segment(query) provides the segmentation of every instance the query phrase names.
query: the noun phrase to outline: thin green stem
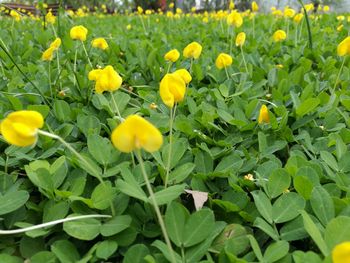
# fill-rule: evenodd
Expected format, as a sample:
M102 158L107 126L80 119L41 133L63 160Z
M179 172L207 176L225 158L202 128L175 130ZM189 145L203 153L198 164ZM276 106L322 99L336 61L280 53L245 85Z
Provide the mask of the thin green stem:
M168 156L166 170L166 174L164 183L164 187L167 188L169 178L171 161L172 150L173 136L173 124L176 111L176 105L175 103L174 109L170 109L170 113L169 128L169 143Z
M147 35L147 31L144 23L143 18L140 14L139 17L141 21L141 22L145 35Z
M255 39L255 14L253 14L253 39Z
M171 60L168 64L167 73L169 73L172 63Z
M186 263L186 261L185 250L183 246L181 246L181 253L182 263Z
M233 40L233 30L230 30L229 38L230 40L230 48L229 53L232 57Z
M173 249L166 229L165 224L163 219L158 205L153 191L146 172L143 161L141 153L141 151L137 149L136 154L140 164L141 169L146 185L148 191L150 196L150 199L155 210L158 220L160 226L166 243L170 254L171 256L171 261L172 263L176 263L176 261L175 254Z
M50 91L51 99L53 98L53 93L51 79L51 61L49 61L48 64L48 77L49 87Z
M75 51L74 62L73 67L74 77L75 75L74 81L75 79L74 83L74 87L78 81L76 75L77 71L76 73L77 69L76 67L77 61L77 56L78 50L76 47Z
M112 101L115 109L115 114L116 112L121 122L124 120L121 115L117 104L114 97L114 94L110 93L111 97L112 97Z
M100 182L100 183L104 185L104 183L101 176L97 170L79 153L68 143L62 138L59 136L42 130L38 130L38 134L55 139L59 141L66 147L87 167Z
M296 24L295 33L295 48L297 46L298 42L298 24Z
M346 60L346 56L344 56L342 63L337 76L334 86L331 92L332 93L334 93L335 90L339 80L341 74Z
M307 11L306 10L302 0L298 0L299 3L301 4L304 11L305 18L307 26L309 41L309 45L310 49L313 49L313 46L312 37L310 23Z
M189 73L192 74L193 58L191 58L190 65Z
M226 66L224 67L227 79L228 81L230 78L230 77Z
M245 55L244 54L242 44L240 47L243 61L247 74L249 74L249 72L245 58Z
M88 62L91 68L93 68L92 64L90 60L89 56L84 43L85 42L81 41L82 43L83 49L86 56L88 60Z
M57 38L57 34L53 24L51 24L51 27L56 38Z

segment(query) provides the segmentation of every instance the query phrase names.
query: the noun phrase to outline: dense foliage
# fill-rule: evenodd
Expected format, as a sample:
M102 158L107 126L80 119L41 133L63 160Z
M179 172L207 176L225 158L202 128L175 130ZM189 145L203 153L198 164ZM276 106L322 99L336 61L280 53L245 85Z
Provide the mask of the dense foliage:
M17 229L78 215L102 214L112 218L89 218L16 234L0 236L0 262L22 262L26 258L33 262L165 262L173 260L167 247L143 176L145 171L150 181L175 253L175 262L331 262L335 246L350 240L350 121L350 70L348 56L337 57L337 45L348 35L349 25L347 18L321 12L310 17L313 49L309 47L305 18L297 22L287 16L243 13L243 26L237 27L226 24L227 12L198 15L183 15L178 9L178 14L113 16L98 14L73 17L63 14L44 29L42 21L29 18L0 17L0 119L4 119L11 112L22 110L38 111L45 119L43 130L59 136L66 144L54 137L39 135L36 144L25 148L11 145L0 135L0 229ZM142 150L142 158L136 153L123 153L113 147L110 137L115 127L131 114L140 114L163 133L163 145L160 150L150 153ZM170 110L159 95L159 85L165 74L181 68L187 69L192 76L183 100ZM89 71L111 65L124 80L118 92L95 93L95 83L88 78ZM192 41L199 42L203 49L198 59L183 58L182 51ZM88 29L87 40L83 42L71 39L70 28L81 24ZM56 38L55 33L62 39L62 45L54 50L53 59L41 55ZM221 70L215 66L216 58L223 52L233 56L232 66L228 61ZM182 55L172 64L162 58L168 51L177 48ZM104 50L92 47L91 42L96 37L104 37L109 47ZM246 40L241 49L234 44L238 32L246 32ZM272 36L278 30L285 30L287 39L276 42ZM136 136L149 128L129 129ZM169 165L168 187L163 186ZM174 124L171 130L169 116L174 116ZM263 105L267 106L264 115L259 117ZM203 209L197 206L201 200L205 203ZM117 116L117 107L122 118Z

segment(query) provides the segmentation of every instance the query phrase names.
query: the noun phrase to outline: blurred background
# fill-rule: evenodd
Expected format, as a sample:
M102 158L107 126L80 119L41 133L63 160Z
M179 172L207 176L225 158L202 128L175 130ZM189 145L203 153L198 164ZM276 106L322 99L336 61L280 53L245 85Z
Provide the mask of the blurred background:
M0 0L0 3L7 3L36 4L39 2L44 2L48 4L55 4L61 1L66 6L77 8L84 5L90 8L104 4L110 9L130 9L134 10L138 5L146 9L152 9L157 10L158 8L169 9L169 4L174 2L174 8L180 8L187 11L194 7L198 10L208 10L227 9L230 0L48 0L44 1L32 0ZM311 3L325 5L329 5L332 11L339 12L350 12L350 0L304 0L304 4ZM300 7L300 6L297 0L256 0L260 7L261 11L269 12L271 7L282 8L288 5L296 9ZM237 8L243 10L250 7L252 0L235 0L234 2Z

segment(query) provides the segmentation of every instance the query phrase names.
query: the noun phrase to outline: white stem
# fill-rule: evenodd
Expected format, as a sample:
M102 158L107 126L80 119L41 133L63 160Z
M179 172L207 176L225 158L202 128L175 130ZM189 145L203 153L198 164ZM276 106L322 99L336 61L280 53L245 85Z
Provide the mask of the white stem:
M29 231L47 227L66 222L89 218L111 218L111 216L107 215L103 215L94 214L90 215L86 215L71 217L57 220L48 222L41 224L35 225L28 227L20 229L10 230L0 230L0 235L5 235L23 233Z

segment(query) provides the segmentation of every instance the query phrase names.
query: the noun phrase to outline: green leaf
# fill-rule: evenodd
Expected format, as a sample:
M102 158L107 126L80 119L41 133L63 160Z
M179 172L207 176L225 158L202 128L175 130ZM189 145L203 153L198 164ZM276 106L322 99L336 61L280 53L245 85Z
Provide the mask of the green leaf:
M69 104L65 101L61 100L56 100L53 105L53 109L55 116L59 121L64 122L68 122L72 120L71 116L72 114L71 108Z
M88 137L88 148L89 152L98 163L105 166L111 162L113 154L115 151L114 147L112 145L110 140L106 138L101 137L97 134L93 134Z
M195 168L195 164L191 163L186 163L178 167L173 171L170 173L169 180L169 184L177 184L181 182L187 178L194 169Z
M350 172L350 152L345 152L347 153L343 154L339 161L339 170L344 173L346 173Z
M283 193L286 189L288 189L290 185L291 179L290 175L287 173L285 169L280 168L275 170L274 170L270 176L269 179L267 186L268 186L268 191L271 198L274 198L278 196Z
M65 156L61 156L61 157L55 160L55 161L51 166L49 171L51 175L54 188L57 189L63 182L66 177L68 171L68 167L66 162L66 158Z
M205 239L215 227L215 221L213 211L209 209L201 209L190 216L187 221L185 227L183 235L183 244L185 247L189 247L199 243Z
M96 250L96 256L99 258L107 260L117 249L118 248L118 244L116 241L112 240L106 240L99 243L98 244Z
M115 190L112 186L112 185L110 181L106 181L106 182L100 184L96 186L92 193L91 198L94 207L101 210L108 208L113 202L113 200L116 194Z
M346 241L350 241L350 217L348 216L339 216L333 219L327 224L325 232L325 241L328 246L328 247L331 251L336 245Z
M126 229L131 225L132 219L129 215L120 215L122 216L117 216L111 219L102 225L100 231L102 235L107 237L110 236L114 235L121 232Z
M185 224L188 217L189 217L189 213L186 208L179 203L175 202L172 202L168 207L165 214L165 223L168 234L171 241L179 247L184 243L183 237L184 235Z
M163 242L159 240L157 240L153 242L152 245L153 246L159 249L167 260L170 262L173 262L170 252L168 249L167 245ZM181 263L182 261L181 256L175 252L174 251L176 263ZM129 262L131 263L135 262L133 261Z
M75 246L70 241L66 240L56 240L51 246L51 250L61 262L71 263L75 263L76 262L81 258Z
M304 227L303 220L301 216L298 216L297 218L291 221L284 224L280 230L280 236L282 240L289 241L293 241L302 239L307 237L308 235Z
M275 262L287 255L287 254L289 250L289 244L287 241L281 240L283 241L276 241L276 242L269 245L266 250L263 257L265 262Z
M98 236L100 232L101 223L97 220L92 218L87 218L89 219L85 219L73 221L64 222L63 226L63 230L69 235L75 238L82 240L91 240Z
M250 235L247 236L250 242L250 244L254 252L254 253L259 261L260 262L264 262L263 256L260 248L259 245L254 236Z
M33 263L43 263L41 262L50 263L56 263L56 258L54 253L47 251L40 251L31 257L30 262Z
M300 211L302 216L305 229L307 232L311 237L318 247L324 256L326 256L329 254L329 250L320 232L320 231L315 224L308 214L304 211Z
M310 181L308 177L302 175L298 175L296 176L295 176L293 181L294 187L298 194L300 195L306 200L310 199L313 186L312 182Z
M260 191L253 191L252 193L254 200L254 202L259 212L265 219L268 223L272 224L273 220L272 219L273 215L272 214L272 206L270 201L264 192Z
M266 221L259 217L257 217L254 222L254 227L256 227L262 230L263 231L273 239L277 241L279 238L278 233L273 229L271 225L269 225Z
M29 195L27 191L21 190L19 191L9 192L1 196L0 197L0 215L3 215L14 211L21 207L28 201L29 197Z
M172 201L182 194L184 191L186 185L184 184L180 184L182 185L177 185L171 186L165 189L159 191L154 194L156 200L158 205L163 205L168 203ZM148 201L151 202L151 200Z
M144 258L150 253L148 248L143 244L136 244L129 248L124 256L123 263L145 263L145 262Z
M338 165L336 160L334 156L330 153L326 151L322 151L321 150L320 155L323 161L325 161L327 165L333 169L333 170L338 171L339 171Z
M320 100L317 98L308 98L299 105L296 110L296 114L301 117L310 112L314 110L320 104Z
M273 220L276 223L283 223L291 220L298 216L300 210L304 209L305 205L305 200L296 193L292 192L281 195L274 203L272 208Z
M311 205L312 208L316 216L325 227L329 221L335 216L335 213L333 201L330 195L324 188L320 186L317 186L313 188L310 201Z

